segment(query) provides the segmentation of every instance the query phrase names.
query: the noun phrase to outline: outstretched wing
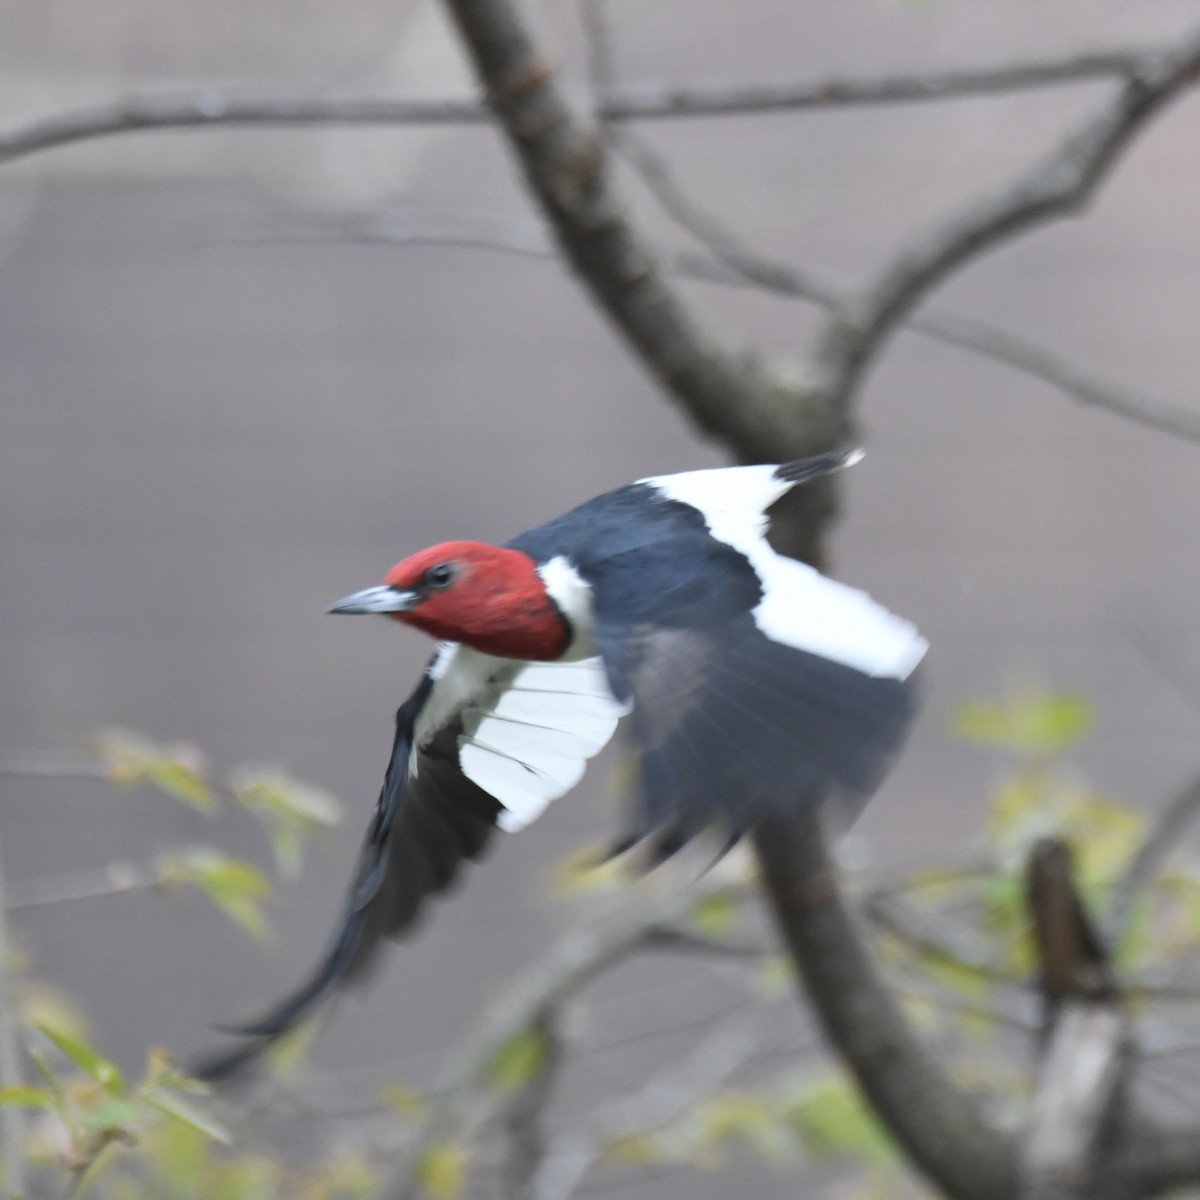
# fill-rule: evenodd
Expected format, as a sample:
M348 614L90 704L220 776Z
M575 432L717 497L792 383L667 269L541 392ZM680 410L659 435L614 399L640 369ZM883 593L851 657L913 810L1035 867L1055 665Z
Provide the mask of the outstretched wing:
M651 859L666 858L700 830L716 825L730 839L738 838L770 811L799 811L836 793L864 800L874 792L899 746L916 707L915 678L876 677L813 652L772 642L746 614L717 628L666 629L645 627L610 630L608 641L624 666L613 687L632 698L633 707L627 728L640 762L629 827L618 844L621 848L652 836Z
M640 765L632 824L617 848L654 835L653 857L666 857L702 828L718 822L735 839L775 807L795 810L837 792L861 801L875 790L900 743L916 707L915 671L928 646L913 625L889 612L866 595L774 551L766 539L766 508L792 485L854 457L838 455L776 467L745 467L644 480L670 507L686 511L677 521L697 548L696 526L706 533L706 552L688 557L702 569L683 573L652 548L634 548L609 559L595 576L598 639L614 693L633 704L629 728ZM641 609L625 595L609 596L610 581L634 576L653 584Z
M420 687L397 713L396 734L386 776L340 919L316 969L301 986L256 1021L224 1029L253 1040L197 1066L196 1073L211 1079L235 1070L312 1013L333 991L367 973L385 939L401 937L412 929L427 899L451 888L464 862L481 856L495 828L521 829L579 781L587 761L609 741L625 708L613 699L599 658L572 663L528 663L496 658L456 645L443 648Z

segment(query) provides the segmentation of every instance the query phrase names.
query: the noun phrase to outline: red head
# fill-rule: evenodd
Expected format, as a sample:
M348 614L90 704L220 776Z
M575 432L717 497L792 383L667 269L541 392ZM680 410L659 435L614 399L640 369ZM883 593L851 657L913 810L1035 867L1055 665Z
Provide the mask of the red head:
M532 558L521 552L470 541L445 542L413 555L394 566L381 586L356 593L335 604L329 611L340 613L383 613L418 628L440 640L463 642L487 653L520 659L551 660L560 657L568 647L572 630L549 594Z

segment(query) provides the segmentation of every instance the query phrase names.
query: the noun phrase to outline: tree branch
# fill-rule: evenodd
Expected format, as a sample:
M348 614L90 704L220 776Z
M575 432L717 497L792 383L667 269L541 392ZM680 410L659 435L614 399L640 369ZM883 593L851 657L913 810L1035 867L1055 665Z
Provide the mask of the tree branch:
M598 114L611 120L675 117L709 117L835 107L882 105L932 101L1009 92L1134 74L1147 59L1163 52L1161 47L1120 47L914 74L908 73L861 80L832 77L816 81L697 86L648 84L606 90L598 102Z
M756 1027L741 1018L716 1031L682 1062L674 1065L633 1094L611 1105L590 1120L591 1131L564 1135L553 1148L536 1176L533 1200L566 1200L577 1192L589 1172L612 1144L631 1137L642 1137L672 1125L719 1088L738 1069L748 1061L759 1042Z
M859 80L833 77L815 81L784 80L754 84L651 84L609 89L596 102L599 117L620 120L728 116L835 107L929 101L1073 83L1130 74L1153 51L1125 46L1014 62ZM0 163L68 144L139 131L231 126L484 124L491 118L486 107L473 99L417 97L339 97L285 96L235 97L215 88L188 95L132 95L112 101L13 123L0 132Z
M161 860L151 860L141 863L115 862L99 869L65 875L37 878L10 886L9 910L14 911L90 899L96 899L160 887L172 877L169 865Z
M916 1038L873 963L837 883L837 876L816 823L772 819L761 825L754 838L768 898L803 985L829 1040L856 1076L871 1105L913 1163L943 1192L960 1200L1012 1200L1016 1181L1015 1153L1011 1141L987 1123L975 1098L951 1082Z
M524 170L525 180L553 228L563 252L599 305L640 355L645 366L659 379L703 430L727 443L743 460L760 461L801 454L843 439L846 431L827 407L809 403L804 391L775 377L752 352L732 350L698 320L671 287L652 247L631 222L610 175L607 147L597 128L571 106L549 60L512 0L445 0L480 75L491 106Z
M1096 1194L1099 1140L1119 1104L1130 1054L1129 1017L1116 1006L1071 1000L1062 1007L1041 1069L1022 1147L1022 1200L1088 1200Z
M509 1102L502 1115L506 1142L503 1170L503 1200L532 1200L535 1195L535 1180L546 1156L545 1136L542 1127L542 1118L553 1093L554 1086L563 1055L563 1043L553 1016L547 1012L530 1030L541 1039L543 1058L532 1078Z
M1094 371L1039 343L991 325L936 309L904 318L903 329L967 351L1040 380L1082 403L1180 438L1200 442L1200 410L1189 409ZM458 249L480 249L544 259L559 257L551 234L539 222L469 211L407 210L365 220L308 220L295 226L221 238L240 244L268 244L344 242L406 246L432 245ZM706 214L684 221L681 207L674 206L671 214L713 252L714 258L687 252L665 258L665 269L676 277L723 286L754 286L773 293L835 309L850 303L850 293L810 272L760 255ZM622 151L628 150L628 132L621 139ZM702 233L705 220L713 225Z
M924 295L958 265L1009 236L1084 207L1119 156L1149 119L1177 94L1194 83L1200 64L1200 30L1195 30L1171 50L1154 52L1141 60L1115 98L1093 114L1049 154L1007 186L971 204L913 238L886 267L860 300L830 321L817 350L817 373L833 404L842 404L853 392L865 368L887 334Z
M516 983L479 1022L452 1063L384 1194L396 1200L415 1200L422 1195L421 1171L430 1151L465 1132L472 1131L504 1111L506 1097L497 1096L489 1075L498 1053L515 1038L556 1018L563 1005L595 978L640 950L653 947L656 933L676 927L702 895L722 892L724 886L714 881L662 895L641 891L632 904L609 918L569 930L539 963L523 972Z
M1117 945L1127 930L1138 900L1151 884L1166 858L1178 846L1186 828L1200 813L1200 776L1190 782L1164 809L1148 831L1142 844L1130 860L1115 887L1105 926L1110 944Z

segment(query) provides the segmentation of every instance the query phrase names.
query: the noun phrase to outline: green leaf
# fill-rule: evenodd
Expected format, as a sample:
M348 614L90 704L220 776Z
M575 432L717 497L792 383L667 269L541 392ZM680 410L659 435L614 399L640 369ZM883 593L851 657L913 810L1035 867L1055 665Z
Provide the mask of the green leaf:
M196 849L164 858L161 863L164 884L191 883L200 888L210 899L253 936L262 941L269 931L265 916L258 901L270 891L270 884L263 874L248 864L208 849Z
M1093 722L1093 708L1084 698L1068 693L1039 692L1018 697L1001 704L968 702L960 706L952 718L952 727L959 736L975 742L1007 749L1023 757L1037 757L1060 752L1077 741L1089 730Z
M432 1200L460 1200L464 1191L468 1158L463 1147L453 1142L443 1142L427 1148L421 1158L417 1175L421 1184Z
M179 758L164 756L152 763L149 773L149 780L167 794L181 800L202 812L211 812L215 806L214 794L207 780L189 763Z
M547 1043L544 1034L536 1030L527 1030L512 1038L497 1051L488 1067L488 1077L495 1086L507 1093L517 1093L529 1085L540 1073L546 1061Z
M263 768L242 768L231 777L229 786L235 797L262 823L269 835L279 871L290 878L298 874L305 840L337 824L341 818L341 807L331 795L312 786L298 781L282 772Z
M716 893L700 898L691 908L691 919L698 929L705 933L716 936L727 934L735 928L737 921L737 907L731 896Z
M203 755L193 746L183 744L160 746L141 735L127 730L114 729L101 732L95 739L98 751L112 782L132 786L150 784L204 812L211 811L215 803L213 791L204 773Z
M232 1136L219 1122L179 1095L170 1092L154 1091L142 1097L144 1103L185 1126L204 1135L213 1140L225 1145L232 1145Z
M136 1109L126 1100L111 1096L94 1107L84 1115L84 1125L105 1134L130 1137L136 1121Z
M16 1085L0 1089L0 1106L11 1107L49 1108L55 1105L55 1097L47 1090L33 1087Z
M35 1027L56 1046L63 1054L115 1096L123 1096L125 1089L124 1080L118 1068L112 1063L102 1057L87 1044L45 1024L39 1024Z
M415 1119L420 1118L426 1110L426 1103L423 1097L411 1089L399 1083L387 1083L380 1088L380 1095L384 1102L402 1116Z

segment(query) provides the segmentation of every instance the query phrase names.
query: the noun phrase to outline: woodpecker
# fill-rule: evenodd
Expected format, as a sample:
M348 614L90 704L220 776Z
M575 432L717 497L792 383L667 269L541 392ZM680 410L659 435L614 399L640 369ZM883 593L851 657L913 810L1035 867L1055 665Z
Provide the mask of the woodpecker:
M614 853L645 841L651 863L667 858L699 832L714 826L731 843L770 811L802 812L835 792L863 802L876 789L910 722L915 706L915 671L928 646L915 627L863 594L771 549L766 537L769 507L798 484L858 462L857 448L776 465L721 468L648 478L601 496L499 547L466 540L442 543L401 560L382 582L333 604L330 613L380 614L423 631L441 643L417 687L399 709L390 762L340 919L319 966L301 987L252 1024L225 1028L249 1038L251 1053L291 1028L345 983L363 974L385 940L408 933L426 899L449 888L463 862L479 858L495 830L520 831L572 788L624 719L638 766L628 820ZM228 1066L252 1055L241 1050L224 1061Z

